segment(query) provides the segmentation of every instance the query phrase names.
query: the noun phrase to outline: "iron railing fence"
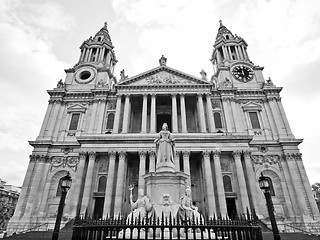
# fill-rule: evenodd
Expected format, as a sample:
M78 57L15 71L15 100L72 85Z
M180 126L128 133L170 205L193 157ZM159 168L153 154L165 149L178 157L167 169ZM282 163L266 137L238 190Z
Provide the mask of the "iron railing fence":
M140 218L128 220L121 217L116 218L112 217L96 220L89 217L80 218L76 218L74 223L72 240L91 240L114 239L178 239L187 239L238 240L262 240L262 236L261 229L256 219L248 215L238 217L233 219L227 218L220 218L201 219L203 218L196 219L194 218L183 221L173 217L170 215L166 217L163 213L161 217L154 217L151 219Z

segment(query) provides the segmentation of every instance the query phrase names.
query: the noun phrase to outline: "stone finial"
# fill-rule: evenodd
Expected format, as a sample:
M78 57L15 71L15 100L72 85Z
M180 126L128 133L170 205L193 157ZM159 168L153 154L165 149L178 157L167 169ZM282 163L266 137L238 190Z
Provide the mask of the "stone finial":
M125 75L125 71L123 68L120 72L120 80L122 81L126 79L127 78L129 77Z
M220 27L222 27L223 26L222 21L223 20L219 20Z
M159 60L160 67L161 66L166 66L167 58L163 57L165 56L163 54Z
M107 22L104 22L104 28L107 28L108 24Z
M200 73L202 81L203 80L207 80L207 76L206 72L202 69Z

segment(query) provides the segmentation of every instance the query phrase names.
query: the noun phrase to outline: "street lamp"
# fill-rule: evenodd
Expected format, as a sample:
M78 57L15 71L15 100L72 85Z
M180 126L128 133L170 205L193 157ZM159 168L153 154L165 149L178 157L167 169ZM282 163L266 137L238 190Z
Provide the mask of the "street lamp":
M71 186L72 180L70 176L70 175L69 171L66 176L64 176L61 180L61 189L62 189L60 201L59 203L57 216L53 233L52 238L52 240L58 240L59 233L61 220L63 212L63 207L64 209L66 195Z
M259 178L259 186L260 188L263 192L265 196L266 200L266 202L270 219L273 233L274 239L275 240L281 240L281 239L274 214L274 209L270 192L270 183L268 178L266 177L261 173L261 175Z

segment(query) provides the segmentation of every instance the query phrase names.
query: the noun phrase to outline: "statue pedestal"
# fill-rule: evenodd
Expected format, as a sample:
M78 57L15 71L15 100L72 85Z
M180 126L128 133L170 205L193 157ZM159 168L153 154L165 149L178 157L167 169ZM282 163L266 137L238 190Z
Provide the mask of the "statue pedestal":
M172 201L177 202L175 203L180 203L180 198L185 195L186 181L189 176L182 172L160 171L162 172L152 172L147 174L143 176L145 180L146 185L146 189L151 202L157 203L161 201L163 194L170 194Z

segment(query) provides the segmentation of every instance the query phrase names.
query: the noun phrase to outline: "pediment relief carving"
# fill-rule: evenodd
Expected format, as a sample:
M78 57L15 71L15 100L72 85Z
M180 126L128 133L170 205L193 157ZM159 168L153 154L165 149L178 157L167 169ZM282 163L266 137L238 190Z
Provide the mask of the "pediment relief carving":
M206 85L210 85L210 83L200 79L191 76L178 71L164 69L160 71L155 71L147 72L144 74L142 74L127 80L119 83L119 86L142 86L163 85L200 85L198 84Z

